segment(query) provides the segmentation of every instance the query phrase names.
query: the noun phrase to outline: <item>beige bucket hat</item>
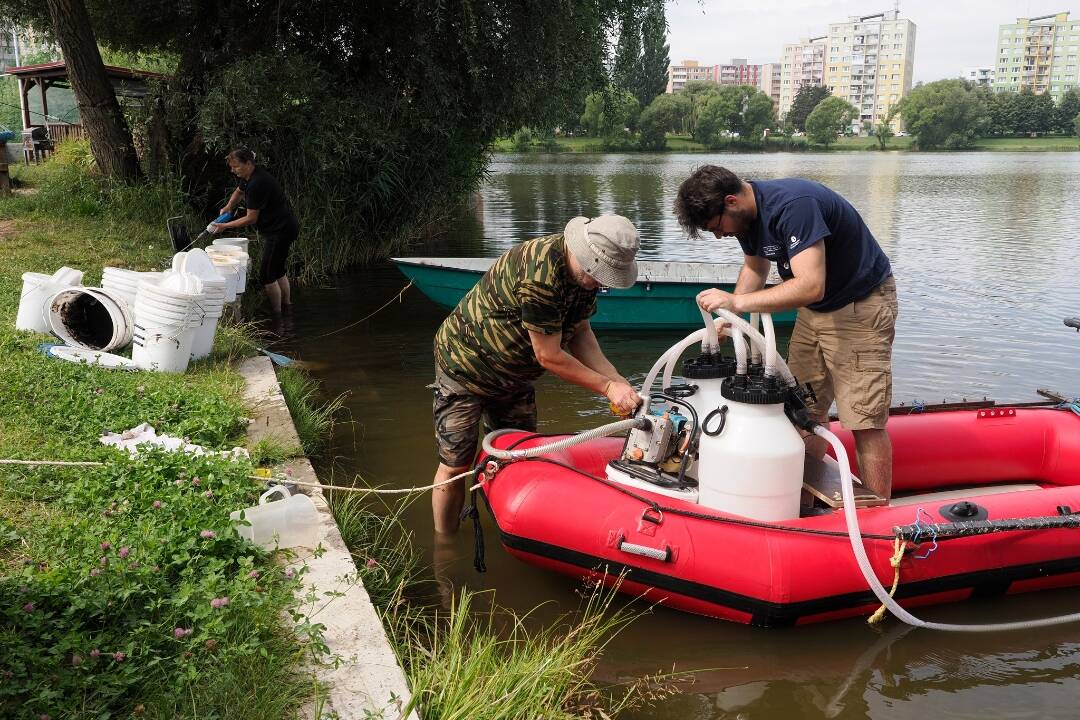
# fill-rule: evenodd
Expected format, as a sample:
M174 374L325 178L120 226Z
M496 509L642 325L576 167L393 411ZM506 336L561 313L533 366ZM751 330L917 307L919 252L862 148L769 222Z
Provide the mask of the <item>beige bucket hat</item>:
M637 281L636 255L640 246L640 239L637 230L627 218L617 215L603 215L591 220L585 217L575 217L567 223L564 233L567 248L581 264L584 271L605 286L617 288L629 288Z

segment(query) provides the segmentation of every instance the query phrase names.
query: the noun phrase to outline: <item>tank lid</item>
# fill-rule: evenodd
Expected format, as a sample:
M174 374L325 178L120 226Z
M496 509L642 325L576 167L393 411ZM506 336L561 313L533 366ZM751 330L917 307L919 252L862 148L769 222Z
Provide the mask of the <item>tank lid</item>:
M721 386L721 395L726 399L736 402L757 405L782 404L785 399L785 393L781 383L778 378L770 377L759 377L743 375L725 378Z
M695 358L689 358L683 362L682 375L688 379L716 379L729 377L735 375L736 369L736 359L718 354L703 353Z

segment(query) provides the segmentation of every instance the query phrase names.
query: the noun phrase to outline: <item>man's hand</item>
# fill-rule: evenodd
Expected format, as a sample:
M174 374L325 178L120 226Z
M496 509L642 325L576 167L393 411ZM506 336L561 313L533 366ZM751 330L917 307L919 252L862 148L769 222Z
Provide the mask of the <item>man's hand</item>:
M736 312L734 303L736 297L732 294L715 288L711 288L701 292L697 296L697 302L700 308L708 312L713 312L720 309Z
M218 215L219 217L224 214L232 212L233 208L231 206L227 205L220 209Z
M607 385L605 389L605 394L612 406L620 416L628 416L632 414L642 402L642 399L635 389L626 382L621 380L617 381L611 380Z
M717 331L718 339L722 340L730 335L729 330L732 324L718 317L714 322Z
M212 234L218 234L223 228L222 224L215 223L211 223L208 227L209 232Z

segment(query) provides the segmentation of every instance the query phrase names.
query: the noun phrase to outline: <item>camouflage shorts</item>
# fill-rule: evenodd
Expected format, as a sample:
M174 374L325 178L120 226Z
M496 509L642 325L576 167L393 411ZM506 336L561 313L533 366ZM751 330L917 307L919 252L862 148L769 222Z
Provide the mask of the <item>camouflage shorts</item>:
M530 385L504 397L490 398L472 394L444 372L437 364L435 382L429 386L434 391L433 412L436 444L440 461L450 467L466 467L472 464L477 451L481 417L485 418L485 432L497 429L515 428L527 431L536 431L537 417L534 388Z

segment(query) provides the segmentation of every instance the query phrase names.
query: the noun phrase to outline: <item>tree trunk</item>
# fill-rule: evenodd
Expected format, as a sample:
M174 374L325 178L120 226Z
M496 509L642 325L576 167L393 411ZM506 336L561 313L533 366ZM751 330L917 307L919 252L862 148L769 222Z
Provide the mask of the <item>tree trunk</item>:
M131 134L105 70L95 39L84 0L46 0L54 32L66 63L69 82L76 97L82 122L90 138L91 151L101 171L107 177L127 181L141 179L141 173Z

